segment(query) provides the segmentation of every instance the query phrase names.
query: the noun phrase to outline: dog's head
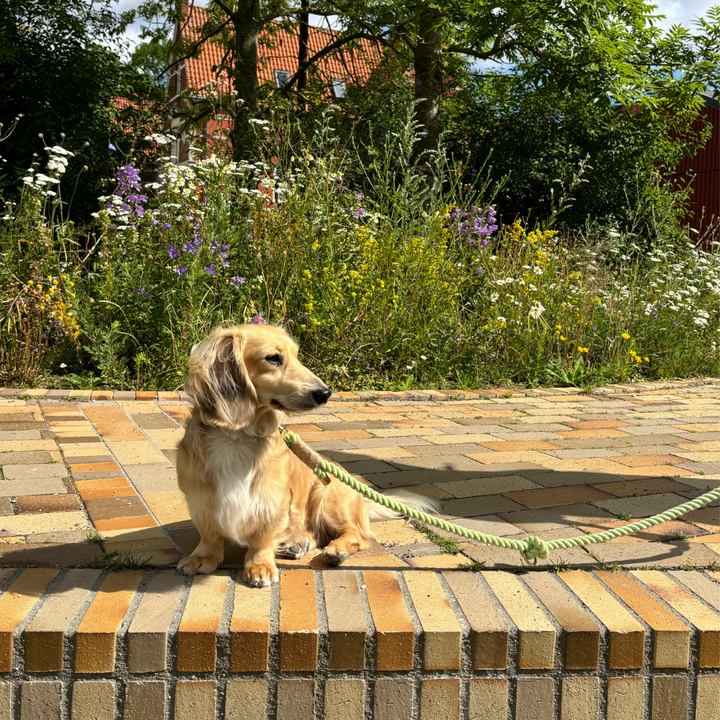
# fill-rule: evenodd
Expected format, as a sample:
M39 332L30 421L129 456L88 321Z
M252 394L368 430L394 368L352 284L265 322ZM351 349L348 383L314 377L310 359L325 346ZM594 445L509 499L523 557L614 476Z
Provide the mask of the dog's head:
M209 422L232 429L239 429L251 423L259 410L271 409L288 412L304 412L326 403L332 391L298 360L298 346L283 329L270 325L246 324L228 328L218 328L205 340L193 348L189 362L189 375L184 388Z

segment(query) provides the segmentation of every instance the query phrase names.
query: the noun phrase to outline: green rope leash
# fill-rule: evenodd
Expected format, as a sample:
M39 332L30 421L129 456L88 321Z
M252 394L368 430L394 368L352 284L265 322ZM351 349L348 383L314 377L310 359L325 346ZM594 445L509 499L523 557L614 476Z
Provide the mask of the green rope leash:
M374 490L356 479L335 464L318 457L314 473L327 484L327 475L333 476L367 498L407 517L441 529L467 539L498 547L518 550L527 561L537 562L537 558L546 559L551 551L606 542L612 539L632 534L675 519L691 511L699 509L720 497L720 486L694 499L654 516L614 529L573 538L545 541L538 537L530 537L520 540L489 535L460 526L408 507ZM285 428L281 428L282 436L290 449L297 444L305 445L297 434Z

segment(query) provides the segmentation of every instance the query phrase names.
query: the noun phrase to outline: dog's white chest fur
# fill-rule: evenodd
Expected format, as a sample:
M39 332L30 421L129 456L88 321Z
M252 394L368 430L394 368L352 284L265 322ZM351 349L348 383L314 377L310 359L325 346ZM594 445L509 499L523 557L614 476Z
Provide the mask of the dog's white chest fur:
M262 520L267 520L269 510L266 501L258 490L255 461L258 455L257 440L249 438L238 439L227 433L219 431L208 435L206 453L206 471L214 479L216 489L217 511L215 519L223 536L233 540L240 544L247 544L247 535Z

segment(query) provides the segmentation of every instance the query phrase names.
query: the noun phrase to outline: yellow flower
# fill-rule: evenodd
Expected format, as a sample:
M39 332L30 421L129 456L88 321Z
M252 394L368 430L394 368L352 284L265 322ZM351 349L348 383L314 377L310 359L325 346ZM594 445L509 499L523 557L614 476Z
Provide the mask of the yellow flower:
M649 363L649 357L644 357L644 359L643 357L644 361Z
M578 349L579 352L584 353L582 352L586 353L589 352L589 348L579 346Z
M630 339L630 335L627 333L622 333L621 337L626 340Z
M560 339L565 342L566 338L564 335L560 335Z

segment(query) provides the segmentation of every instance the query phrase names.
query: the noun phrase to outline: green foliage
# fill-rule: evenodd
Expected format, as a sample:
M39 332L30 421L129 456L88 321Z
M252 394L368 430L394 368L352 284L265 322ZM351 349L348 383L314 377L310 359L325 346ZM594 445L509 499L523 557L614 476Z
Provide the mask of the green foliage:
M54 0L8 0L0 5L0 120L20 118L11 141L2 144L3 169L0 173L0 190L6 199L17 198L18 181L37 156L46 158L45 147L64 144L76 154L65 176L66 202L74 217L86 219L95 208L96 199L113 170L114 163L109 145L114 143L127 151L144 143L137 130L143 125L133 121L137 104L120 111L113 102L115 97L148 96L152 83L148 78L122 62L119 56L121 21L111 10L109 0L89 4L83 0L69 0L61 3ZM134 137L123 143L121 139L129 134Z
M263 319L285 325L301 344L304 361L335 388L474 387L503 382L595 384L715 373L718 368L717 328L720 324L720 262L717 256L695 249L677 226L646 235L595 231L586 238L526 227L521 221L494 230L491 187L480 181L472 188L461 183L463 171L439 157L435 173L446 181L424 202L424 177L413 161L417 132L409 105L403 123L367 140L362 164L355 149L342 146L332 128L334 110L327 111L309 138L283 116L252 123L264 161L237 164L217 155L185 166L165 165L157 181L143 189L133 167L121 167L115 192L102 197L93 230L86 233L64 219L57 166L62 148L49 152L55 171L38 165L24 185L21 201L0 224L0 285L12 332L2 334L0 353L15 360L2 366L3 381L27 384L63 367L62 380L94 387L99 377L109 387L173 389L183 384L189 350L217 324Z
M631 223L646 234L658 224L648 215L670 202L676 214L681 212L683 197L673 197L670 188L664 188L657 181L657 167L674 170L684 155L693 155L710 130L695 134L687 129L695 111L694 103L681 112L669 106L655 110L638 107L629 110L601 98L613 89L609 83L602 87L558 87L553 77L547 84L537 84L530 65L525 65L522 72L502 73L492 72L477 76L453 103L452 151L465 159L470 174L490 157L491 175L494 179L506 178L498 198L506 222L522 216L534 222L559 219L564 225L581 230L588 222L625 228ZM641 204L649 205L644 217L638 218L634 210Z
M157 100L163 100L166 78L166 69L169 63L171 41L167 38L153 38L153 39L141 42L133 50L130 61L130 65L148 77L151 81L151 86L155 92L153 94Z

